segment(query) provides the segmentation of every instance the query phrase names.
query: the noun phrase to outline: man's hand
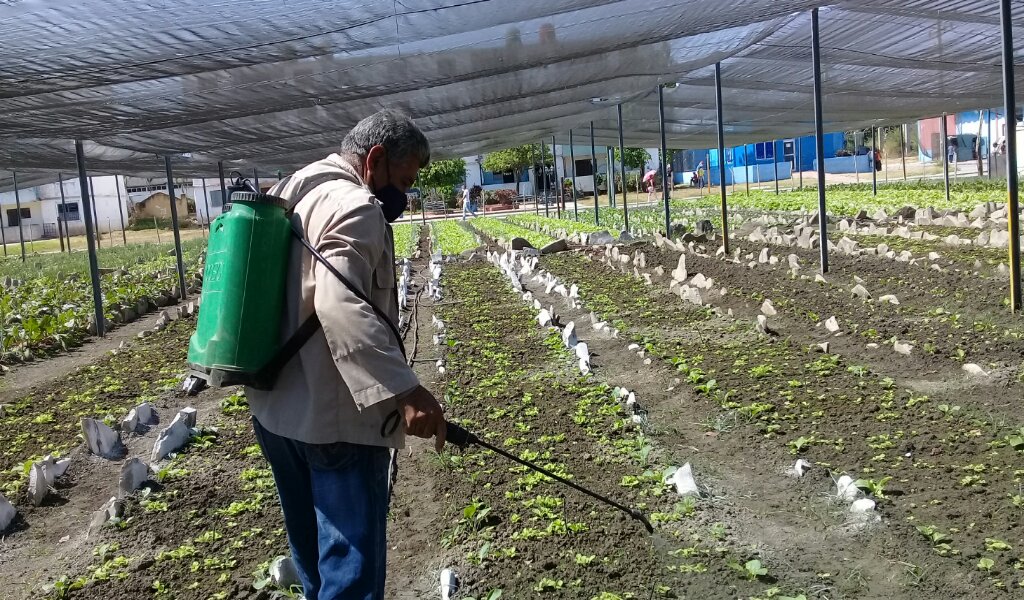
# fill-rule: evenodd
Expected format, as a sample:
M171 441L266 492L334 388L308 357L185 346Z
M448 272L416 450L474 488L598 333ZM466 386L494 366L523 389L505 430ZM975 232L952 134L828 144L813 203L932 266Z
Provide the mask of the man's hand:
M422 386L418 386L398 400L398 407L404 421L406 434L427 439L435 436L435 447L438 453L443 449L446 437L446 421L443 414L443 410L436 398L426 389Z

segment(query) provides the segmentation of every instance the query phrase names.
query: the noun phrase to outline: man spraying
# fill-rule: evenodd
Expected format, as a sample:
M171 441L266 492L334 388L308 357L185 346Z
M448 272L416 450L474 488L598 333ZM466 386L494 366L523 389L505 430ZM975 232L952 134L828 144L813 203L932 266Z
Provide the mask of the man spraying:
M301 169L270 192L295 204L292 217L306 239L326 260L324 265L297 242L290 247L282 338L287 339L314 313L322 326L282 368L271 391L247 388L257 440L274 473L292 554L307 599L383 600L386 564L386 530L393 451L403 446L405 434L435 439L438 451L444 446L446 425L441 406L431 393L422 387L403 356L402 340L395 337L392 326L398 321L392 223L407 207L406 193L430 158L429 142L409 118L384 110L359 122L343 139L339 152ZM343 284L341 275L356 289Z

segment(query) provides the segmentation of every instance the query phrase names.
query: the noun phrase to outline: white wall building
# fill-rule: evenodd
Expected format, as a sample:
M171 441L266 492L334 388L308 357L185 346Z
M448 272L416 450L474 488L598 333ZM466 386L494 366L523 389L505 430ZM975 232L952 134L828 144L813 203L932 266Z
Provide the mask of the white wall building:
M554 151L558 180L563 181L573 176L572 161L575 160L575 186L578 191L588 194L593 194L591 151L590 146L574 145L571 154L569 146L555 145ZM484 155L464 157L466 168L466 184L470 186L479 185L485 190L516 189L513 173L494 173L484 170L482 166ZM533 195L533 190L539 188L543 193L544 185L538 183L538 173L534 170L528 170L526 176L519 186L520 193L524 195ZM608 166L608 146L597 146L593 149L597 155L597 174L607 174ZM658 152L657 148L647 148L649 159L644 170L656 169ZM601 192L607 191L607 185L601 185ZM618 167L614 165L614 170L618 173ZM554 180L549 172L549 179Z

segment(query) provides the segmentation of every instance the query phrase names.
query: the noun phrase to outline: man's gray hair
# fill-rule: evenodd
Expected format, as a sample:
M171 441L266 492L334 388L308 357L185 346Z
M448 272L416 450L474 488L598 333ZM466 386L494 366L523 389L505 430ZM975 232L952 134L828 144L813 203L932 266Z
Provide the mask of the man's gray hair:
M409 117L390 110L383 110L361 120L353 127L343 140L341 146L341 154L364 160L372 147L378 145L382 146L386 149L389 161L393 162L406 160L410 157L416 157L421 168L426 166L430 159L430 148L429 143L424 135Z

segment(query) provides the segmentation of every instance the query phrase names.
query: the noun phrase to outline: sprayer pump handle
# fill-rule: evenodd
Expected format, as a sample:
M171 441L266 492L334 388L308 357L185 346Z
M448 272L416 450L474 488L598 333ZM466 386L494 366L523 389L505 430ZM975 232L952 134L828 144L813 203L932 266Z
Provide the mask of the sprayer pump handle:
M476 443L477 439L475 435L461 426L451 422L446 422L446 443L454 445L463 449L470 444Z

